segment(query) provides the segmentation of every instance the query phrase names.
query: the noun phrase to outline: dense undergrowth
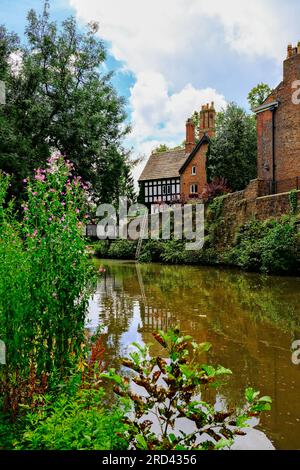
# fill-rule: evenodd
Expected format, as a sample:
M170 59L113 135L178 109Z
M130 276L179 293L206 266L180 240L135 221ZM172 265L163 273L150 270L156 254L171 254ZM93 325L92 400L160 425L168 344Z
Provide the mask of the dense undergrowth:
M139 258L139 262L156 262L174 264L212 265L234 266L245 270L273 274L298 274L300 270L300 239L298 231L298 219L294 201L291 195L291 214L280 218L261 221L254 218L243 225L239 226L232 240L228 243L219 243L222 235L222 227L225 222L222 218L222 207L223 197L216 198L210 205L207 212L205 231L205 241L203 249L196 251L189 251L185 249L185 240L144 240ZM101 258L134 259L136 250L136 242L125 240L107 241L99 240L93 244L96 256Z

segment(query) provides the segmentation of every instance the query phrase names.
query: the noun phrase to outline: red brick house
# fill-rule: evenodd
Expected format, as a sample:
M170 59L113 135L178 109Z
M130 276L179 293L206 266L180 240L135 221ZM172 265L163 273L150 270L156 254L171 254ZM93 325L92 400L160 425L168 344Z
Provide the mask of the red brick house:
M216 112L214 108L214 103L203 106L200 112L199 137L198 143L196 143L195 132L195 126L192 119L188 119L186 125L186 138L185 147L165 152L155 153L151 154L139 179L140 192L143 196L143 202L147 205L151 205L164 202L169 203L176 202L193 198L198 198L201 194L206 183L206 156L210 139L214 135L215 127L215 120Z
M299 90L300 86L300 43L294 48L289 44L287 57L283 64L283 80L274 90L261 106L256 109L257 119L258 149L258 160L257 165L258 179L266 183L265 188L265 193L276 193L288 191L294 188L300 189L300 94Z

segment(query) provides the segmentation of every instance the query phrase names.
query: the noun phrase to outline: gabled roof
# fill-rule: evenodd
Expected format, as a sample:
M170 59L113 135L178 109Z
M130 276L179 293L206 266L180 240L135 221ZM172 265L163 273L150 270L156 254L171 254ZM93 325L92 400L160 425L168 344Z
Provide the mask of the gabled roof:
M173 150L159 153L151 154L141 175L138 181L145 181L169 178L175 178L180 176L179 171L182 166L189 155L185 153L185 149L180 149L178 150Z
M192 160L199 150L203 144L208 144L210 143L210 139L208 135L206 134L204 134L204 135L200 140L188 157L180 168L179 171L180 174L183 173L183 172Z

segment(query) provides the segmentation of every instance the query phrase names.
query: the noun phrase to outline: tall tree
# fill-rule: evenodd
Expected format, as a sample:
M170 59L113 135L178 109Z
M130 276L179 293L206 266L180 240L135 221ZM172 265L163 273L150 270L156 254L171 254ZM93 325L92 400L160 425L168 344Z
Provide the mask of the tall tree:
M211 142L207 158L207 176L209 181L217 177L221 177L225 179L230 189L235 191L244 189L250 180L255 178L257 174L257 168L256 164L257 156L257 142L256 125L255 116L247 114L244 110L232 102L226 109L217 114L216 123L216 134Z
M113 202L118 196L123 178L130 174L128 153L122 147L123 139L130 129L126 123L125 104L123 99L118 96L111 83L111 75L102 72L106 55L103 43L97 36L98 26L94 23L88 25L84 33L79 32L74 17L66 19L60 27L49 18L49 3L45 1L43 13L39 15L33 10L29 11L26 30L27 44L21 47L11 35L0 33L0 65L10 71L6 74L7 106L0 110L1 122L6 122L0 130L0 168L14 175L14 188L16 192L20 189L20 183L24 177L30 175L35 167L44 163L53 148L58 149L74 163L77 174L90 183L94 199L98 202ZM17 69L10 64L12 52L21 59L21 64Z
M249 105L252 111L259 106L263 104L267 97L271 94L272 90L268 85L264 83L260 83L250 91L248 95L248 99Z

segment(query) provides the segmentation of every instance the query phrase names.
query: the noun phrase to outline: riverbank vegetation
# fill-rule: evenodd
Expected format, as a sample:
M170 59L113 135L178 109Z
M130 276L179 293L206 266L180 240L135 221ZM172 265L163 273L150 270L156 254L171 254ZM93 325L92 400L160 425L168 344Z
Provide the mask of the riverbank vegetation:
M271 219L264 221L260 221L254 218L239 226L230 244L219 243L223 236L222 230L224 222L221 215L223 197L218 197L210 204L206 214L205 240L204 247L197 251L187 251L185 247L186 241L173 239L167 240L144 240L139 258L139 262L156 262L174 264L205 265L213 265L237 267L244 270L273 274L298 274L300 270L300 239L298 231L298 225L297 208L291 209L291 214L277 219ZM98 241L93 244L95 255L101 258L134 259L136 251L136 242L124 240Z

